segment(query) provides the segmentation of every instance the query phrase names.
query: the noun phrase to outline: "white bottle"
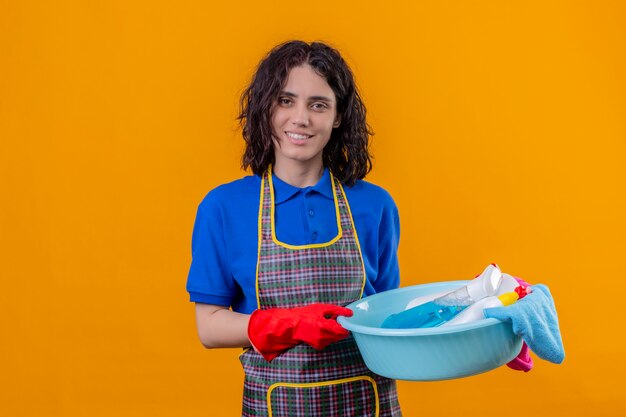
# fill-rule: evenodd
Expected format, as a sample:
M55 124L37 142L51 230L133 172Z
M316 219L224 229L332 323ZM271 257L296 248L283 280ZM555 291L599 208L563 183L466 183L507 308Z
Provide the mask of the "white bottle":
M519 285L510 275L501 273L499 267L495 264L489 264L482 273L471 281L468 285L451 292L449 290L414 298L406 305L405 310L409 309L436 299L441 299L450 294L456 294L454 298L471 298L470 291L473 296L473 302L486 296L493 295L499 295L505 292L513 291L515 287ZM505 276L508 277L503 289L504 280ZM471 291L468 287L472 287Z
M502 280L499 288L495 295L501 295L508 292L513 292L520 284L511 275L504 273L502 273Z
M496 295L502 281L502 274L498 266L494 264L490 264L486 268L479 276L470 281L467 285L445 295L437 298L432 301L438 305L449 306L468 306L486 297Z
M502 275L499 269L495 264L491 264L476 278L472 280L466 285L430 301L388 316L381 324L381 328L426 328L438 326L448 321L476 302L486 297L495 295L500 285Z
M506 306L510 305L517 301L519 295L515 292L507 292L500 295L487 297L480 300L465 309L448 321L442 324L441 327L445 326L456 325L485 319L483 312L484 308L488 308Z

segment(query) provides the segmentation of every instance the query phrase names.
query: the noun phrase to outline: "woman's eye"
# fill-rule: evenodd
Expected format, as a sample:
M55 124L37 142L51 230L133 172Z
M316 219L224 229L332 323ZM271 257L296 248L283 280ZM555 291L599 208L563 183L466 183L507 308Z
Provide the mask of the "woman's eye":
M312 105L313 109L318 110L323 110L327 108L327 106L325 104L321 103L315 103Z
M284 105L289 105L291 102L291 100L287 98L280 98L279 100L279 104Z

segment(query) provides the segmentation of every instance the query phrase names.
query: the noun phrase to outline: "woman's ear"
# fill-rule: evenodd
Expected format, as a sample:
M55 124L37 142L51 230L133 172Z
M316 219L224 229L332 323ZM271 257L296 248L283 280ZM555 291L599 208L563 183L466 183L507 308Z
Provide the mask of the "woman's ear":
M340 126L341 122L341 115L337 115L333 124L333 128L336 128Z

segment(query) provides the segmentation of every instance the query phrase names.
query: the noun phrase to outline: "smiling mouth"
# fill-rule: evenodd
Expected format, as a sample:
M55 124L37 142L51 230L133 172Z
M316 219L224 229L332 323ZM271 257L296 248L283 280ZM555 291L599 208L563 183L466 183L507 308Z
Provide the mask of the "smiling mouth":
M312 135L308 135L298 134L290 132L285 132L288 137L295 140L305 140L310 138L314 136Z

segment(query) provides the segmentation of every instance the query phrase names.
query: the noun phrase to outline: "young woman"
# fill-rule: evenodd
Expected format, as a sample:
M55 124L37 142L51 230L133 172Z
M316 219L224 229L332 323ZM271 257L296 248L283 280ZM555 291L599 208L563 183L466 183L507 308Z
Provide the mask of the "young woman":
M345 305L364 296L399 286L398 256L399 224L397 208L389 194L382 188L362 180L371 168L366 112L350 70L338 51L325 44L294 41L276 46L260 63L252 81L242 96L240 120L246 145L242 166L254 174L213 189L199 205L193 236L193 258L186 288L195 304L198 334L205 347L248 347L240 357L245 373L242 416L401 416L395 382L374 374L366 368L352 337L336 321L337 315L351 315Z

